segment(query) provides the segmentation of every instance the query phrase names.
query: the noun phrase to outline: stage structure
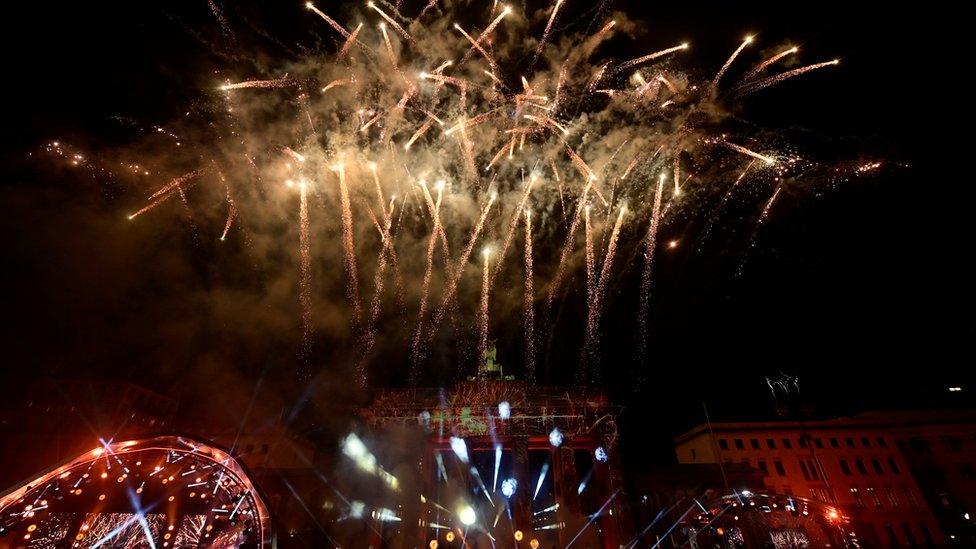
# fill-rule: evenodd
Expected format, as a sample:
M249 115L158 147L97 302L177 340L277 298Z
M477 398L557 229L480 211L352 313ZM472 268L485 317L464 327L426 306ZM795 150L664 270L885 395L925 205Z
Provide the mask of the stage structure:
M463 537L466 547L617 547L622 542L618 523L621 487L616 416L619 411L600 390L588 387L534 387L505 375L490 353L478 376L459 383L452 389L376 389L372 403L360 413L375 435L394 430L421 429L426 447L419 462L420 496L418 544L423 547L461 547ZM414 517L403 517L405 525Z
M123 442L108 442L0 496L0 548L17 547L236 547L249 548L270 547L273 536L267 506L240 464L224 450L183 437L164 436Z
M680 528L672 531L672 539L693 547L711 547L732 549L754 547L771 547L779 549L794 549L810 547L858 548L860 544L850 524L850 518L844 515L837 507L805 498L777 494L743 491L722 496L705 505L692 507L693 512L686 514Z

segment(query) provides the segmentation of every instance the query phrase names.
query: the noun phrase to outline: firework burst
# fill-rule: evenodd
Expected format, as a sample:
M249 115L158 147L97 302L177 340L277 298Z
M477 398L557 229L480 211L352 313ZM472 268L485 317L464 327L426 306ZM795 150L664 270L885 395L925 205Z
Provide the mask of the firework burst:
M358 342L357 377L365 385L370 361L380 346L409 348L409 380L420 382L432 346L453 340L457 357L481 357L498 321L491 315L522 311L525 367L531 377L544 355L542 340L551 341L554 306L572 294L573 274L585 265L587 315L581 333L581 364L597 362L601 314L611 297L606 290L616 275L614 256L630 251L644 255L636 338L639 357L646 356L652 266L662 230L676 209L690 216L708 196L728 196L730 182L747 166L751 177L789 172L791 162L781 162L781 144L764 134L731 133L722 125L733 106L725 102L837 62L817 63L763 78L763 71L797 49L791 48L758 63L727 93L720 89L723 77L750 52L751 36L742 41L711 79L703 81L676 66L688 43L615 59L595 59L599 45L626 26L615 20L595 21L598 32L556 38L557 28L572 17L562 0L553 2L535 30L519 10L500 5L477 21L453 4L432 3L410 15L401 4L369 3L342 17L308 3L309 25L322 27L336 47L284 64L270 75L229 68L207 93L215 106L207 120L188 119L179 132L190 135L175 166L203 158L199 165L146 192L147 202L130 209L129 219L143 221L178 195L192 211L197 190L221 183L225 205L215 237L225 241L243 233L298 252L295 278L304 348L325 330L313 301L333 288L344 288L347 338ZM284 217L281 180L299 182L298 237L248 224L249 218ZM524 223L523 261L504 262L520 225ZM595 237L605 225L603 257L598 269ZM363 307L361 284L372 282L372 294ZM469 372L472 361L457 360L457 376ZM763 210L763 222L779 189ZM323 275L312 264L328 264Z

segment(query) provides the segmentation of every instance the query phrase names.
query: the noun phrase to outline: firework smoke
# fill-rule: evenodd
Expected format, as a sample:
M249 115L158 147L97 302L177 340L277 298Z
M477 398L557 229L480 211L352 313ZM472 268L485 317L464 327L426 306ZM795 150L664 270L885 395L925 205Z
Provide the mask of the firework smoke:
M770 138L730 130L725 101L836 63L818 63L760 79L762 72L796 49L785 50L748 70L741 84L725 93L713 93L751 39L743 41L710 81L698 81L670 56L688 48L684 43L620 61L596 58L597 47L615 30L633 27L620 17L604 22L594 34L553 37L571 15L571 5L555 0L531 30L526 16L500 4L481 20L450 2L430 3L416 14L402 14L400 3L369 2L355 10L360 21L344 22L307 3L308 10L327 24L336 51L304 57L258 75L229 69L206 91L218 107L171 130L158 127L159 137L177 142L179 155L161 150L158 173L182 174L142 195L149 198L128 216L140 221L178 195L189 217L200 197L215 190L209 179L219 174L225 209L212 233L223 241L246 233L250 253L295 247L281 245L280 203L295 199L270 182L294 180L300 191L297 272L291 272L290 287L297 287L304 354L315 337L356 340L356 380L365 385L372 357L396 347L410 347L409 381L421 382L431 347L453 337L460 372L471 369L464 356L484 357L492 287L524 279L522 300L499 291L492 310L523 315L525 370L532 378L538 361L547 359L535 343L552 340L556 298L580 295L570 291L580 268L586 271L587 318L582 330L582 363L595 366L601 317L615 273L614 258L621 250L644 254L636 327L639 357L645 357L654 255L661 224L676 201L662 204L666 173L673 174L673 197L681 196L681 214L692 216L732 173L742 172L719 203L719 209L744 176L742 154L783 174L792 166ZM480 293L469 264L473 250L488 240L501 244L482 258ZM525 225L524 262L504 261L522 221ZM342 287L347 302L315 308L312 298ZM602 265L597 263L595 236L617 211L616 221L607 235ZM310 216L316 220L315 234L339 235L337 245L318 245L312 257ZM321 255L323 265L342 265L341 276L326 269L325 280L313 280L311 264ZM621 233L624 220L649 229L636 239ZM364 311L359 285L360 273L373 283ZM215 11L226 36L232 22ZM537 324L534 295L544 293ZM437 181L435 194L424 181ZM397 306L382 306L391 295Z

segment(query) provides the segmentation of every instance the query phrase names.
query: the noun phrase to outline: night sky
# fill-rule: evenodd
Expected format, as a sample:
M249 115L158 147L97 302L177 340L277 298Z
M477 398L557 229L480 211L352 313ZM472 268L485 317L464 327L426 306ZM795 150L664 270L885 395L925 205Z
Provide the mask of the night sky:
M874 407L966 406L973 391L974 300L972 254L971 113L962 23L930 6L902 12L891 4L868 8L834 1L767 5L745 2L719 4L619 2L613 7L649 24L645 38L655 46L609 45L639 52L688 39L694 45L681 64L712 73L746 34L755 31L762 48L798 43L804 63L839 57L840 66L796 79L748 98L735 112L741 122L778 132L795 148L826 163L882 161L884 166L871 176L788 188L749 251L745 247L763 197L730 208L722 229L697 251L691 247L701 223L677 218L662 229L662 240L682 239L682 245L659 255L651 317L651 377L637 392L626 374L631 354L639 267L614 284L605 318L601 361L611 393L626 407L621 420L626 447L667 461L671 436L703 420L702 400L717 418L769 416L774 409L764 377L782 372L799 376L803 398L821 415L854 413ZM264 411L292 410L300 392L293 375L297 340L294 311L265 310L245 292L249 265L200 236L192 222L170 227L128 224L123 217L140 198L109 190L86 172L51 163L42 146L55 138L90 150L122 147L131 137L131 125L166 124L196 102L228 60L216 57L208 44L225 40L205 0L189 2L30 3L4 36L6 105L2 174L4 327L0 390L8 403L36 376L85 377L133 380L182 399L184 421L219 421L248 399L258 378L265 379ZM240 25L241 54L269 66L306 48L328 48L327 28L296 2L226 8L231 25ZM316 359L326 372L311 401L323 400L309 424L314 425L359 397L340 389L350 383L331 362L328 349L318 349ZM578 347L556 345L548 359L550 371L577 360ZM378 378L403 369L404 356L393 353L379 361ZM519 371L520 351L500 349L501 361ZM200 295L219 295L220 313L202 309ZM518 320L496 329L499 339L518 335ZM948 386L964 386L963 395L949 395ZM320 7L340 14L343 8L323 2ZM591 13L569 1L570 13Z

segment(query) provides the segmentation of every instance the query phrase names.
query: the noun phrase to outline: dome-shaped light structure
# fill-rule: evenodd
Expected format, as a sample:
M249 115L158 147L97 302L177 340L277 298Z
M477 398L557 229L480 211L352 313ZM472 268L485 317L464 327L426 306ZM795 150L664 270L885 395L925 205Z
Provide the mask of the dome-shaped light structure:
M6 538L27 546L88 547L94 546L133 547L237 546L270 547L273 537L268 509L241 465L225 450L186 438L168 436L104 444L0 496L0 525Z

